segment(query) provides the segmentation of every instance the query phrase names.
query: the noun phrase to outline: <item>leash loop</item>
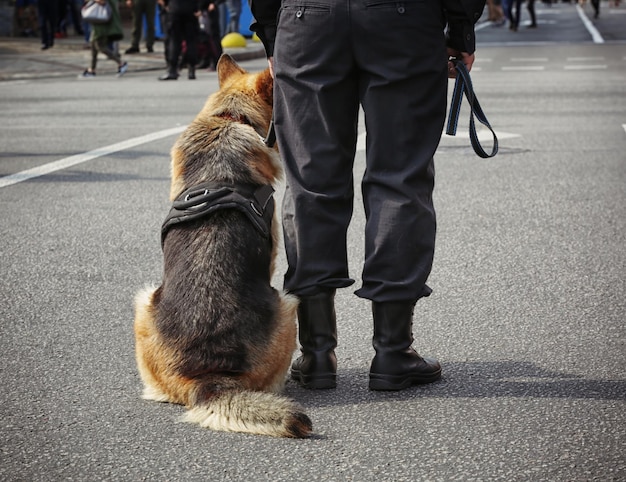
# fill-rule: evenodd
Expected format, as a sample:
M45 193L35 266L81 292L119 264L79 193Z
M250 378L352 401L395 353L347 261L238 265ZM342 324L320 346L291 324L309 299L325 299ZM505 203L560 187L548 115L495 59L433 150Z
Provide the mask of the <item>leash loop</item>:
M468 101L470 108L470 120L469 131L471 144L476 154L482 158L490 158L495 156L498 151L498 140L494 131L486 117L474 92L469 72L461 60L455 59L454 61L457 73L456 81L453 90L446 130L447 135L455 136L458 124L459 115L464 94ZM493 137L493 145L491 153L487 153L483 148L478 138L474 118L490 130Z

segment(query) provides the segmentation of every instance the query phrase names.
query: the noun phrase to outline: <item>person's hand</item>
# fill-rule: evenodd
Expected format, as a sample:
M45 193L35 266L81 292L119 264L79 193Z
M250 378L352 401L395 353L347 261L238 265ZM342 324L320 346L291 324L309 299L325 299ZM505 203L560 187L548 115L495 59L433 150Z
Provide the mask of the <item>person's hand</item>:
M472 66L475 60L475 55L466 52L462 52L452 48L448 48L447 51L449 59L457 59L461 60L466 67L468 71L471 71ZM457 73L454 62L450 60L448 62L448 78L456 78Z
M214 3L210 3L208 6L208 12L211 12L215 10L216 9L216 5Z
M273 61L273 57L269 57L268 59L268 63L271 76L272 76L273 79L274 77Z

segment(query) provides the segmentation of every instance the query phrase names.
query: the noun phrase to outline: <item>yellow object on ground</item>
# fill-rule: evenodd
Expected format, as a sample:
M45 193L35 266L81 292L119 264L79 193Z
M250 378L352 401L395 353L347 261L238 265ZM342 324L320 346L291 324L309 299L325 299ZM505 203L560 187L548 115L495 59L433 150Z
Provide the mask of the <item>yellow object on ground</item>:
M246 47L246 40L244 36L240 34L235 32L231 32L226 35L222 38L221 43L223 48L242 48Z

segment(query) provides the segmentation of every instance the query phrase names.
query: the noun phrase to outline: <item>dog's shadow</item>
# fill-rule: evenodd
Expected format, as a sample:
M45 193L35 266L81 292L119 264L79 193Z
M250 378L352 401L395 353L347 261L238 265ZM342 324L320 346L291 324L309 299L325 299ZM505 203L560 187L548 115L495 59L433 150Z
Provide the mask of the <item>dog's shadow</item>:
M484 399L504 397L511 398L621 400L626 399L626 380L613 380L591 379L546 369L529 362L501 361L492 362L456 362L442 363L443 375L441 380L427 385L415 386L405 390L394 392L368 390L368 370L338 370L337 388L333 390L308 390L300 387L294 381L288 380L285 389L285 394L307 407L343 406L391 401L399 401L423 398L457 398Z

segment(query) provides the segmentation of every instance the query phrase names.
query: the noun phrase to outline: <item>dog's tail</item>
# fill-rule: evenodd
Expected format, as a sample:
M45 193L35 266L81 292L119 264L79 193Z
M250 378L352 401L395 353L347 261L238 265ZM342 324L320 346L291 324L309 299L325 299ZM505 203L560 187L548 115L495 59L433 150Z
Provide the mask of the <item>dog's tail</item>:
M183 417L183 421L198 424L203 427L219 431L241 432L279 437L306 438L312 433L312 422L299 406L289 399L273 393L246 391L235 391L217 394L213 397L200 405L192 407Z

